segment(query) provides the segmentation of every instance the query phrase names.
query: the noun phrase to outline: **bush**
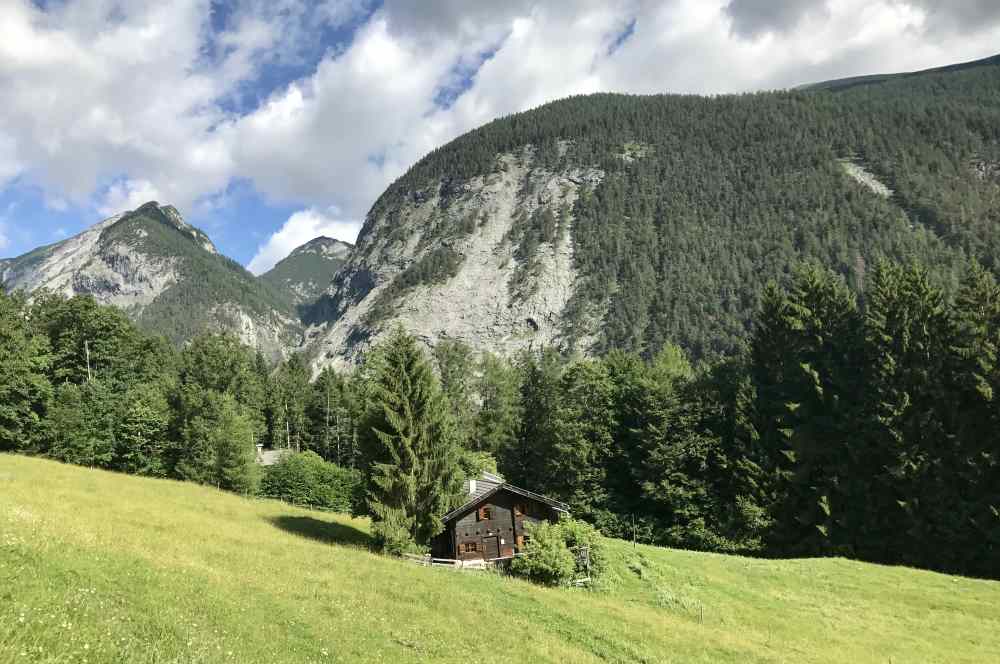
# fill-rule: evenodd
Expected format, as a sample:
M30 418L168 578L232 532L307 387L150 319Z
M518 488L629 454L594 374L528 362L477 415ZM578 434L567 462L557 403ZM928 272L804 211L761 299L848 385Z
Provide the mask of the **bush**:
M350 512L356 499L361 480L360 475L357 471L343 468L332 463L327 462L314 452L309 451L287 456L277 463L267 468L261 486L261 494L266 497L279 499L293 504L342 512Z
M569 550L575 552L576 573L581 576L589 576L593 581L598 578L608 569L608 562L603 538L594 526L584 521L571 519L564 519L558 524L562 533L564 542ZM588 555L584 559L581 550L585 548Z
M548 585L567 585L573 580L577 565L574 553L570 551L566 544L560 523L541 523L528 525L527 530L531 538L526 547L525 555L515 557L511 564L511 573L528 578L536 582Z
M588 577L595 581L607 568L607 560L602 539L598 531L588 523L572 519L564 519L555 523L528 524L530 539L525 551L526 555L516 557L511 564L511 573L548 585L569 585L575 578Z

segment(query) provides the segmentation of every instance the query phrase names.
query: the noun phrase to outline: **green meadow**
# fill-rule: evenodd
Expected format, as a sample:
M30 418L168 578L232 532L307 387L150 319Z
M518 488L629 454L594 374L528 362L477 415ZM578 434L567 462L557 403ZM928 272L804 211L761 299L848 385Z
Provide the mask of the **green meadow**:
M133 477L18 456L0 455L0 662L540 662L1000 662L1000 584L903 568L883 567L841 559L763 560L674 550L610 541L611 569L597 589L551 589L493 574L425 568L368 552L367 522L344 515L310 511L271 501L247 499L193 484Z

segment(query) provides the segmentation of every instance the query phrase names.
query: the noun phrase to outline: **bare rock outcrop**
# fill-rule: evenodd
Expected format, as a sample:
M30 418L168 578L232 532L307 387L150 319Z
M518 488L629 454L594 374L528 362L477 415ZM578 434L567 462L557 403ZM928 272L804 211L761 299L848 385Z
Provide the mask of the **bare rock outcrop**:
M402 205L370 218L355 250L325 296L331 308L331 321L309 329L311 366L317 372L326 366L348 367L356 363L363 352L396 325L401 325L431 347L442 339L461 340L474 348L507 354L542 345L566 346L573 343L565 334L564 314L579 279L573 264L572 207L582 192L592 190L605 176L598 168L576 168L559 172L534 167L533 151L526 147L521 153L501 155L494 172L463 182L442 183L436 190L413 192ZM453 257L453 269L426 282L400 284L408 269L438 252ZM548 211L559 225L552 238L532 246L529 255L520 239L528 219L542 211Z

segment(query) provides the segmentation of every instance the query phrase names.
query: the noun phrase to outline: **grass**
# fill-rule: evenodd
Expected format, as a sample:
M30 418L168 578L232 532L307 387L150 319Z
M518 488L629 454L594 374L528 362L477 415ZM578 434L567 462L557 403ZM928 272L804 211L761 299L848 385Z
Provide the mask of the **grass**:
M295 508L278 502L246 499L191 484L130 477L18 456L0 455L0 662L369 662L498 660L516 662L1000 662L1000 583L835 559L770 561L681 551L611 541L612 571L600 591L542 588L496 575L424 568L369 553L366 521Z

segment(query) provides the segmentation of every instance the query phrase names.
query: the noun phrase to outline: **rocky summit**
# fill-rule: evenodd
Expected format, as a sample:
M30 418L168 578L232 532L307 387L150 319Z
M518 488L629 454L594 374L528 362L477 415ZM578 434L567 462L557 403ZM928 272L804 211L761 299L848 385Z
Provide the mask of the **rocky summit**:
M100 303L118 306L145 327L163 333L179 344L202 331L231 331L243 341L270 356L279 358L298 345L301 336L291 307L278 291L257 279L233 261L219 254L207 234L185 222L175 207L151 201L134 210L110 217L73 237L0 263L0 282L7 291L35 292L43 289L66 296L91 295Z

